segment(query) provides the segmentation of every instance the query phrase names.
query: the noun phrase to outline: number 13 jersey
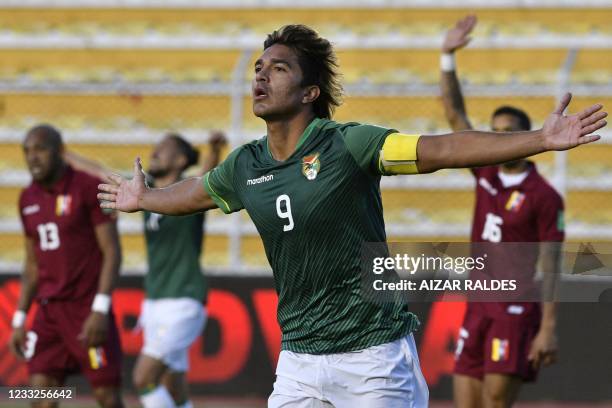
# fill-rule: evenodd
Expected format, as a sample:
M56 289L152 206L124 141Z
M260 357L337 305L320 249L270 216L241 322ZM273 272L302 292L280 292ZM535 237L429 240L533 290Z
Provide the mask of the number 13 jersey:
M112 221L112 217L102 210L97 199L97 187L100 180L67 166L63 175L49 190L34 182L22 191L19 201L19 210L26 237L33 241L38 272L37 299L69 300L74 301L92 299L97 290L102 263L102 254L95 235L95 226Z

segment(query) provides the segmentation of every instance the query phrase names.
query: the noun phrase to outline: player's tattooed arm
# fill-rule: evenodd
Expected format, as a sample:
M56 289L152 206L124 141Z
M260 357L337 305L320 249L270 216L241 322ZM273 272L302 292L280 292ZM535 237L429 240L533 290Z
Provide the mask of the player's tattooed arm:
M460 85L455 71L449 71L447 72L441 72L441 82L440 84L443 104L446 118L452 130L455 131L468 130L473 128L468 118Z
M208 142L209 146L209 151L199 172L198 171L198 176L202 176L215 167L219 164L221 155L221 151L227 144L227 140L224 132L218 130L212 132Z
M144 175L139 158L136 158L134 166L133 178L128 180L116 174L110 175L110 184L99 184L99 190L98 199L102 201L101 208L115 209L124 212L134 212L144 210L169 215L186 215L216 208L218 207L203 187L202 177L194 177L183 180L164 188L150 188L145 185Z
M556 109L548 116L542 129L522 132L482 132L470 130L437 136L420 137L417 148L417 164L419 173L427 173L446 168L469 168L499 164L528 157L542 152L566 150L599 140L601 136L592 134L607 125L605 118L608 113L602 111L603 105L597 103L575 114L565 116L564 112L571 100L571 94L564 95Z
M455 69L443 68L441 72L440 86L445 115L453 131L458 131L472 129L466 110L460 84ZM469 36L476 24L476 16L470 15L458 21L455 26L446 33L442 48L442 53L454 57L454 53L468 44L471 39Z
M562 244L559 242L541 242L540 249L541 266L543 274L542 303L542 315L540 328L532 343L528 357L529 361L537 368L541 365L547 366L556 362L558 351L558 345L556 333L557 312L556 293L559 281L561 270L561 250Z
M102 265L98 285L97 294L105 295L110 297L113 288L118 275L121 262L121 251L117 226L115 221L112 221L100 224L95 227L95 233L97 242L102 254ZM92 311L84 323L79 338L90 347L96 347L102 345L106 340L108 329L108 314L95 311Z
M24 269L21 280L21 291L17 306L17 310L27 313L30 307L36 292L38 277L37 265L34 248L34 241L30 238L26 236L25 243L25 251L26 255ZM19 358L24 359L23 351L26 343L26 334L25 327L23 324L18 327L14 327L9 344L11 351Z

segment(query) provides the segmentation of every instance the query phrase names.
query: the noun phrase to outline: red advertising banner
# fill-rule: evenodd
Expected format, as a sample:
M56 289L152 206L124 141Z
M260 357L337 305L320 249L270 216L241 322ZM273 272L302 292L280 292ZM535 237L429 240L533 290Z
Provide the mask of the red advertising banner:
M281 333L276 320L277 299L271 278L214 277L209 280L211 289L208 298L208 321L203 334L190 348L190 369L188 376L192 392L197 394L266 396L271 390L274 379L274 370L280 349ZM561 306L559 327L561 362L543 371L537 384L524 388L523 397L529 399L554 399L591 401L612 400L612 369L609 363L612 359L612 322L611 317L612 303L572 303ZM432 399L451 399L451 374L454 363L454 347L465 309L465 302L457 297L456 302L414 303L413 309L423 323L416 336L421 365L429 386ZM124 378L129 380L132 366L142 344L142 335L137 326L143 294L141 277L123 277L113 296L113 305L120 331L122 347L126 357L124 364ZM19 280L14 276L2 276L0 280L0 385L18 385L27 383L27 367L10 353L7 345L11 331L10 323L19 293ZM35 305L27 316L29 324L35 312ZM558 381L562 381L568 386L559 390ZM84 380L78 379L71 382L78 386Z

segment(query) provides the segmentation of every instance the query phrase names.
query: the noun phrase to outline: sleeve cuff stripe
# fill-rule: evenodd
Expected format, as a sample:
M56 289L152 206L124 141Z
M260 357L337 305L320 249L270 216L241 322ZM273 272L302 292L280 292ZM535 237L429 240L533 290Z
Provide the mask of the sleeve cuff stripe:
M224 207L224 209L222 206L222 210L227 213L231 212L231 210L228 204L222 197L218 195L212 187L209 181L209 178L210 172L207 172L204 178L205 187L211 196L212 199L218 203L222 203Z

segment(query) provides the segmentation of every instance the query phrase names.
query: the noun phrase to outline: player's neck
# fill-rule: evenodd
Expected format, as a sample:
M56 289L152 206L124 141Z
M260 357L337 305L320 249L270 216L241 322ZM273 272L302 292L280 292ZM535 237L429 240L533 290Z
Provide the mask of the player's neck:
M57 170L46 180L39 182L39 183L44 189L48 190L52 189L55 184L62 178L65 173L67 166L64 162L62 164L58 166Z
M500 166L500 171L505 174L519 174L524 172L528 170L529 168L529 162L527 161L521 161L516 164L510 165L506 165L504 164Z
M266 121L267 128L268 146L271 154L274 159L278 161L283 161L289 158L295 150L301 136L310 123L314 118L313 112L301 112L292 118L275 121Z
M155 187L158 188L163 188L168 186L178 181L179 181L181 174L179 173L172 173L172 172L164 176L154 178L153 182Z

